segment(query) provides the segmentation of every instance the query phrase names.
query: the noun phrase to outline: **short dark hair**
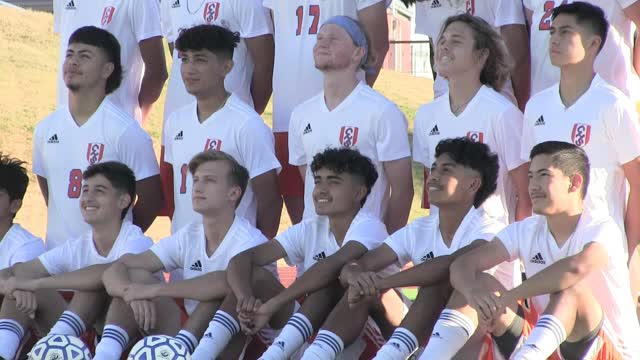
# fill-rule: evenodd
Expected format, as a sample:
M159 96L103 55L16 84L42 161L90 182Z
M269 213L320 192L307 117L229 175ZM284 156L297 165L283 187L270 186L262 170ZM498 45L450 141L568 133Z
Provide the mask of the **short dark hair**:
M116 37L108 31L94 26L87 26L79 28L73 32L69 39L68 44L79 43L94 46L101 49L106 56L109 62L113 63L114 69L112 73L106 81L105 90L107 94L114 92L121 84L123 76L123 71L121 61L121 47Z
M114 188L130 195L131 199L130 203L122 212L121 218L123 220L136 198L136 180L134 172L126 165L120 162L114 161L107 161L90 165L83 173L83 179L85 180L100 175L104 176Z
M240 40L239 33L231 31L224 27L216 25L198 25L181 31L175 43L175 47L178 51L199 50L207 50L219 56L222 56L228 59L232 59L234 51Z
M478 172L481 176L481 185L474 197L474 207L479 208L487 198L494 193L497 187L497 183L499 168L498 156L492 152L486 144L473 141L465 137L445 139L439 142L435 150L435 157L437 158L445 153L456 163Z
M551 156L552 166L560 170L566 176L571 176L577 173L583 177L582 195L583 199L586 195L590 179L590 166L589 159L586 153L582 148L570 143L558 141L547 141L538 144L533 147L530 153L530 158L532 161L534 157L540 155L547 155Z
M6 191L9 196L10 201L17 200L23 200L28 186L29 180L25 166L25 162L0 153L0 190Z
M603 10L599 7L586 2L579 1L561 5L553 9L552 18L553 21L558 15L563 14L573 16L578 24L586 27L602 39L599 50L600 52L604 46L607 37L609 26L606 16Z
M357 150L346 148L328 148L314 156L311 165L311 170L314 174L321 169L327 169L339 174L346 173L361 179L364 183L367 189L367 193L361 202L361 206L364 206L366 200L378 178L378 173L374 165L370 159L362 154Z
M232 185L241 187L241 195L235 204L236 209L243 197L247 188L250 176L248 170L243 166L233 157L226 152L215 150L206 150L195 155L189 162L188 167L191 174L194 175L197 169L204 163L214 161L225 161L229 166L230 170L228 176L228 180Z

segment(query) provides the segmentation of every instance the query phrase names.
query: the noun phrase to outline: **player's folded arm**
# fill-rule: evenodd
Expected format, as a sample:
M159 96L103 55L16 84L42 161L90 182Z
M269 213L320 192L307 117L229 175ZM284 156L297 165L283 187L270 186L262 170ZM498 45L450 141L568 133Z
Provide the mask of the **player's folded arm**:
M176 298L182 298L205 302L223 299L229 293L230 289L227 283L225 271L214 271L194 278L177 281L167 282L169 283L162 282L152 285L156 290L154 296L160 296Z
M129 269L134 269L147 271L152 274L164 269L164 264L150 249L138 254L126 254L113 263L102 275L102 280L105 288L108 294L113 297L123 297L126 288L131 282L129 274Z
M68 289L80 291L98 291L104 289L102 278L104 271L110 267L111 263L106 264L97 264L73 271L50 276L41 277L31 281L31 284L23 284L17 287L32 287L23 290L57 289Z
M287 256L286 251L277 240L273 239L258 246L246 250L238 254L231 259L228 265L226 273L228 285L238 299L248 298L253 297L253 291L251 287L253 270L255 268L265 266L274 263L274 262Z
M386 244L382 244L375 249L367 252L356 260L348 262L342 269L340 275L340 279L342 286L346 287L350 283L354 281L363 272L377 272L382 270L398 261L398 258L395 252Z
M476 277L479 273L492 268L505 261L509 261L510 255L507 249L500 239L496 237L492 241L483 243L456 258L451 265L449 270L450 282L454 288L464 294L477 285Z

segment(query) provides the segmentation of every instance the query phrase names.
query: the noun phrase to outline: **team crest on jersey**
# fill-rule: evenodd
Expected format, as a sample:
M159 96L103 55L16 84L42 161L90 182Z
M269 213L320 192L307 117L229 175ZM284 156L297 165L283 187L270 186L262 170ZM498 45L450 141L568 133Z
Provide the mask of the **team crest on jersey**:
M220 4L219 2L207 2L204 7L203 16L204 21L208 23L211 23L215 21L218 17L219 16Z
M571 136L572 142L576 145L582 147L588 144L590 138L591 126L587 124L576 123L573 128Z
M222 142L222 140L218 139L207 139L204 149L204 151L213 150L220 151Z
M472 141L475 142L483 143L483 132L475 131L468 131L466 135L467 138Z
M474 15L475 13L475 0L466 0L466 12L471 15Z
M90 165L92 165L102 160L104 152L104 144L100 143L89 143L87 149L86 157Z
M339 140L340 144L346 147L350 147L354 146L357 142L358 138L358 127L344 126L341 128Z
M112 6L108 6L104 8L101 20L101 25L104 26L110 24L113 19L114 14L116 10L116 8Z

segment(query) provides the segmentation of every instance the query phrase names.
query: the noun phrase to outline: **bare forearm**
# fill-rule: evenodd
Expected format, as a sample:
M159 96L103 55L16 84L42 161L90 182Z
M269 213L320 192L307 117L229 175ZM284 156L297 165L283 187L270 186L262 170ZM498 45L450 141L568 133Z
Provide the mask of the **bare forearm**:
M412 186L410 187L406 187L401 191L392 191L387 208L385 218L385 223L388 233L391 234L407 224L414 192Z
M233 258L230 262L226 272L227 282L228 286L238 299L245 298L249 298L253 297L253 290L251 286L252 281L253 265L248 255L240 254Z
M516 100L521 111L524 111L527 102L530 96L531 79L530 74L531 67L530 60L530 50L528 44L528 35L526 26L514 24L501 27L501 32L511 56L512 63L511 74L511 79Z
M636 35L635 44L633 52L633 66L637 74L640 74L640 44L638 44L640 33Z
M273 209L280 209L282 205L282 197L277 196L278 192L270 192L270 194L275 196L263 196L258 199L257 214L257 228L260 229L267 239L272 239L276 236L280 224L281 212L277 211L273 211Z
M263 114L266 108L272 93L273 62L266 63L260 63L260 67L254 69L254 72L251 87L251 93L254 104L254 108L258 114Z
M638 218L640 215L640 193L635 189L631 189L629 195L626 213L625 216L625 230L627 238L627 243L630 259L640 240L640 222L638 222Z
M127 267L123 263L116 262L104 271L102 278L103 283L107 293L113 297L123 297L126 287L131 283Z
M75 271L59 275L41 278L34 280L35 288L34 290L43 289L69 289L81 291L96 291L104 289L102 278L104 271L110 267L110 264L101 264L99 265L94 265Z
M452 256L441 256L418 265L404 271L399 272L388 277L381 279L378 283L378 287L383 290L391 288L413 286L426 287L442 281L449 278L449 268L454 259Z
M532 215L532 206L530 198L528 194L520 194L517 198L515 218L516 221L520 221Z
M228 294L229 288L226 279L226 273L223 271L217 271L200 276L192 279L167 283L161 283L157 284L157 295L162 296L176 298L186 298L203 302L222 299Z
M464 261L464 259L459 258L451 264L450 269L450 282L453 288L466 295L466 290L469 290L473 288L477 282L476 279L477 275L480 271L472 264L467 261Z

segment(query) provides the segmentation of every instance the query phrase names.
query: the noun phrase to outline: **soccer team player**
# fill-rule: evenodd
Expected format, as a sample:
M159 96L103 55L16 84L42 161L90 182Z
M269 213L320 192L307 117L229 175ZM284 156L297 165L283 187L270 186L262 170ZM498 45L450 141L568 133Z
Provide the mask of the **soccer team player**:
M640 327L635 313L639 273L633 260L640 234L637 220L640 203L640 129L634 105L636 59L631 31L639 5L633 1L523 1L531 31L531 77L528 66L520 1L465 2L417 1L423 24L434 25L435 67L444 93L417 111L413 139L413 159L425 169L423 204L431 213L406 225L414 192L407 120L397 106L372 88L389 45L385 0L291 1L253 0L194 4L186 0L101 2L95 6L73 0L55 2L56 29L61 32L63 102L35 128L32 165L48 209L46 243L14 223L29 181L21 161L0 154L0 358L11 359L31 332L83 336L94 327L100 335L94 352L98 360L116 360L147 334L170 334L197 359L337 359L475 358L490 359L640 359ZM135 119L145 118L166 78L159 23L175 57L163 127L161 163L169 170L164 193L151 140ZM166 199L172 216L171 235L154 244L144 233L160 211ZM298 278L286 288L280 283L274 263L280 259L298 267ZM273 66L274 136L259 116L271 94ZM283 195L294 226L278 234ZM418 296L411 305L397 288L418 286ZM167 281L162 273L178 270L185 276ZM516 99L502 93L512 79ZM529 80L535 83L529 100Z

